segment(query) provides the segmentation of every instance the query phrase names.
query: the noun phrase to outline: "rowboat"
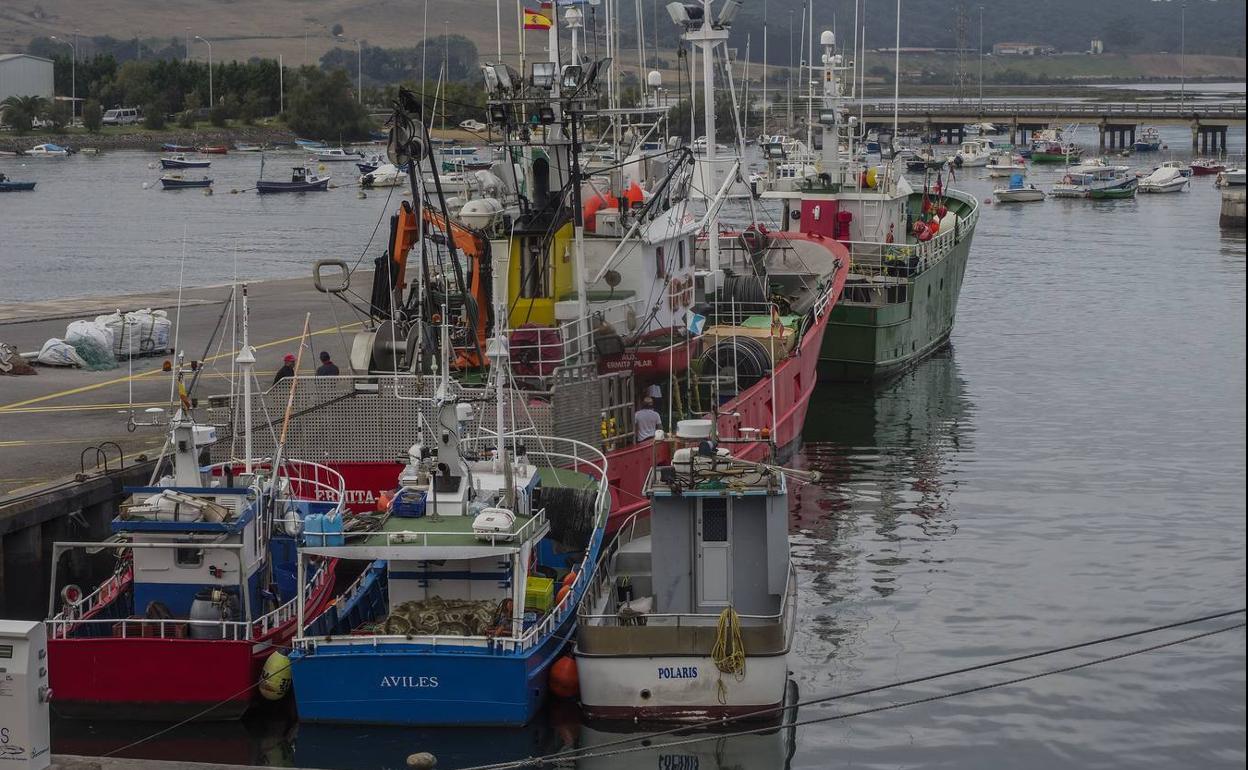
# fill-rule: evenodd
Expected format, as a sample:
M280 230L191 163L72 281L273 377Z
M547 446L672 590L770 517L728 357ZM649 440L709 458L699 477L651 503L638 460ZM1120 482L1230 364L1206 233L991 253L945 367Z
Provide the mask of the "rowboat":
M213 180L207 177L199 179L190 179L178 174L167 174L160 178L163 190L171 190L191 188L206 188L211 187Z
M202 154L228 154L228 147L224 146L205 146L198 148L198 152Z
M8 192L33 191L37 182L22 182L4 179L0 174L0 192Z
M183 145L171 143L166 143L161 145L161 151L171 153L181 153L194 152L196 148L193 146Z

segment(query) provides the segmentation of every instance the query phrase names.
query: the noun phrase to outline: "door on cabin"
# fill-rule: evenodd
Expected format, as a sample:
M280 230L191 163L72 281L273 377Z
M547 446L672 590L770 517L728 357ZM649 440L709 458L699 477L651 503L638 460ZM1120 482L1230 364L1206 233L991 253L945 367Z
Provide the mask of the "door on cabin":
M728 500L724 498L702 498L697 501L696 532L695 594L699 611L717 607L727 607L731 602L731 519Z

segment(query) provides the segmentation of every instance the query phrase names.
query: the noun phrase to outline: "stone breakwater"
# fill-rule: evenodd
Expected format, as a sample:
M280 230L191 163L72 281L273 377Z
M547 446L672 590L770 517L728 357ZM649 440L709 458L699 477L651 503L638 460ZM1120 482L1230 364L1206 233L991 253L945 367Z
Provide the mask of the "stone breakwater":
M83 133L32 133L21 136L0 136L0 151L23 151L42 143L53 143L79 150L84 148L149 150L158 151L164 143L191 146L232 146L236 143L291 143L296 135L285 128L261 126L195 130L175 128L157 131L136 128L132 131L121 132Z

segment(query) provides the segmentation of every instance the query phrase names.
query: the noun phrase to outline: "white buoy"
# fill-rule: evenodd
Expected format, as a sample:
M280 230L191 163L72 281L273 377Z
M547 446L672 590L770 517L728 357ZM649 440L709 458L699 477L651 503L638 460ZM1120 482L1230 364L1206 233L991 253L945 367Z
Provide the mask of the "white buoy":
M148 167L150 169L155 169L157 165L153 162L149 162Z
M142 189L147 190L145 189L149 189L151 183L147 182L143 182L142 185Z
M408 756L406 761L409 768L413 768L416 770L433 770L437 764L437 759L432 753L426 752L418 752Z

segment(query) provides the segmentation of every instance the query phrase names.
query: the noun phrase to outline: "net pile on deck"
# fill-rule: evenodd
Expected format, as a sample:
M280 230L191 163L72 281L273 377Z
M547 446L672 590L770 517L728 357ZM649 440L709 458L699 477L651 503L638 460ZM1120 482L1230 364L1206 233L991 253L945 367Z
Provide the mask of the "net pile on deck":
M500 605L499 601L447 599L433 597L428 599L407 601L397 606L386 618L371 629L374 633L407 635L482 636L499 624Z

